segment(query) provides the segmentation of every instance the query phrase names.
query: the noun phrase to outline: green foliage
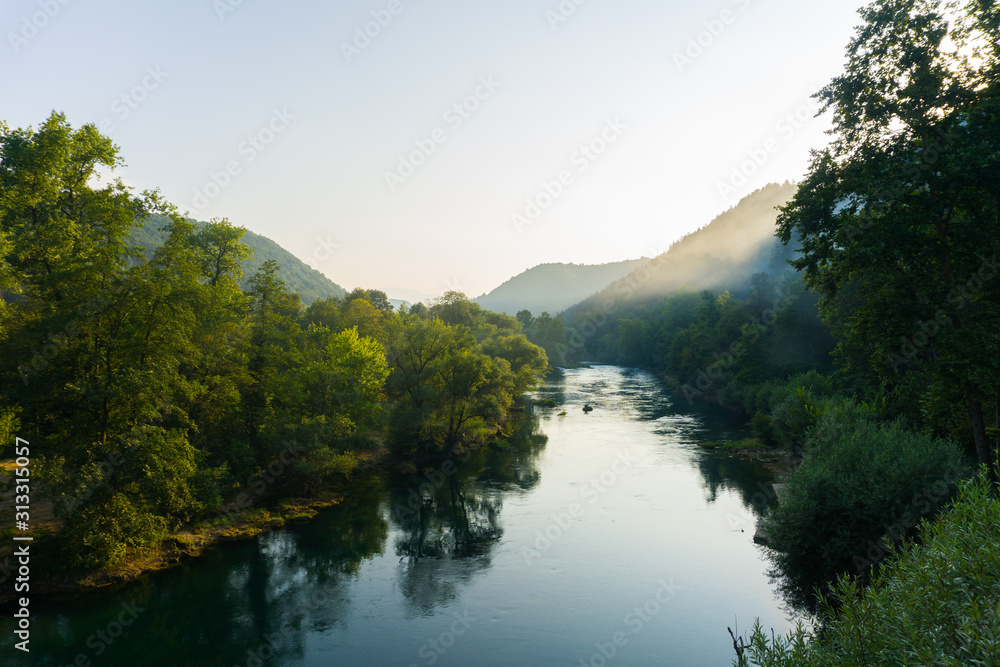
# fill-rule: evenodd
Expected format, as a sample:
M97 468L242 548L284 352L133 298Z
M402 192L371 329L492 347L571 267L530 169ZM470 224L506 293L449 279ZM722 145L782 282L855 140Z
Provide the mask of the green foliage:
M950 498L963 471L961 453L955 444L904 430L899 423L879 424L868 421L861 413L843 422L843 410L824 415L817 426L814 446L806 450L801 466L788 476L781 502L765 517L763 525L782 571L805 591L833 580L844 571L862 575L885 555L886 545L912 533L919 520L938 510Z
M809 390L802 388L797 388L790 393L779 403L774 407L771 416L770 425L775 438L779 444L787 448L794 448L803 438L808 430L812 428L819 416L819 409L817 399Z
M245 230L239 227L232 228L244 231L239 240L245 251L238 257L239 271L237 277L240 287L244 289L248 288L248 279L268 260L274 260L279 266L279 276L291 292L298 294L303 303L308 304L328 298L339 298L346 295L347 291L270 239ZM165 241L166 234L161 229L170 222L164 215L153 215L131 230L128 239L130 245L144 249L147 257L151 257L153 251ZM210 223L189 220L199 232ZM212 222L229 223L224 220Z
M167 522L165 518L154 513L150 509L121 493L117 493L106 500L86 507L63 531L62 550L65 561L61 564L68 569L91 570L120 564L132 550L140 551L153 545L164 536Z
M136 197L118 180L101 186L96 173L122 164L115 146L89 125L75 130L55 112L38 130L0 131L0 288L17 296L0 300L1 434L30 433L40 485L53 499L64 528L54 539L62 568L100 569L157 544L158 539L186 522L201 520L243 493L257 498L283 490L306 493L357 468L358 452L375 448L389 403L391 441L398 451L434 451L491 435L504 427L514 397L534 387L548 366L543 350L525 341L515 318L486 311L455 293L433 306L427 316L397 317L385 294L377 290L331 291L305 309L291 286L304 284L294 263L283 269L272 251L253 253L254 236L224 220L193 224L152 191ZM426 334L443 344L427 367L406 357L406 347ZM394 354L391 379L386 347Z
M813 370L789 378L783 382L771 381L748 387L743 395L743 406L747 413L752 415L751 425L755 436L772 445L780 445L790 449L801 449L805 443L807 434L816 423L825 408L825 399L834 393L831 380Z
M829 329L820 319L815 297L796 279L789 277L776 284L768 274L760 273L722 293L682 289L662 299L618 308L613 317L601 309L578 314L565 330L566 343L553 346L565 350L568 359L591 358L606 362L657 369L677 380L685 397L714 395L724 405L746 411L749 417L761 410L772 410L769 400L759 400L759 386L794 375L811 372L815 378L831 369L833 342Z
M554 366L559 366L567 361L567 354L568 342L566 336L565 321L561 313L554 318L547 312L543 312L536 318L530 319L524 329L524 333L530 342L542 348L550 363Z
M8 408L0 406L0 439L0 456L8 457L14 453L15 437L19 436L21 423L18 417L18 410L15 408Z
M952 416L930 404L941 390L960 395L967 441L974 442L980 462L989 466L995 479L996 441L988 442L983 407L984 399L1000 406L1000 360L995 333L1000 327L1000 283L997 279L1000 244L996 223L1000 208L1000 172L996 158L1000 128L1000 53L995 44L997 26L995 2L948 3L941 0L881 0L862 10L865 22L849 46L846 69L817 95L833 114L833 141L827 149L816 153L808 175L778 220L781 241L802 248L802 256L791 261L821 298L821 307L838 340L838 355L846 371L868 385L903 389L893 394L910 419L920 419L919 406L932 407L934 419L950 431Z
M932 522L921 525L918 545L894 549L889 563L878 571L868 588L861 588L856 578L840 578L834 592L835 606L826 606L828 621L819 635L811 636L802 627L785 637L770 638L758 622L751 635L744 662L734 661L733 665L758 665L762 667L885 665L995 665L1000 661L1000 503L982 479L963 483L953 506Z
M778 442L771 424L771 416L765 412L761 411L755 413L751 421L751 427L754 437L769 445L777 445Z
M502 428L508 411L515 397L535 386L547 368L545 353L515 331L519 324L508 316L494 317L454 292L431 308L431 315L444 314L453 322L451 326L441 319L409 315L394 321L391 336L386 347L391 372L386 384L387 393L393 401L389 422L390 445L397 455L422 458L437 455L470 440L481 440Z

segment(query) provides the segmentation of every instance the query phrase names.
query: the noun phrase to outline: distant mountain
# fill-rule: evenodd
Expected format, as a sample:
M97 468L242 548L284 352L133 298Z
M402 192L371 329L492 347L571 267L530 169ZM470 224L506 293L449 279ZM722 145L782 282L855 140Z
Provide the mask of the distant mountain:
M642 271L634 272L606 286L598 293L567 309L567 316L611 303L638 302L666 295L682 287L718 290L748 285L750 276L759 272L781 274L789 268L784 261L794 253L794 248L781 246L775 239L777 212L776 208L788 202L797 190L797 186L787 182L781 185L771 184L750 194L733 207L720 215L707 225L675 242L667 252L649 261Z
M253 255L242 263L243 275L241 286L245 289L249 279L265 261L273 259L279 264L278 277L284 281L287 289L292 292L298 293L303 303L307 305L315 301L329 297L340 297L347 294L346 290L330 280L320 272L310 267L272 240L249 231L242 238L242 242L254 250ZM164 242L167 234L159 229L170 221L164 216L154 215L147 219L142 227L134 229L131 235L133 245L145 248L147 257ZM202 226L203 222L191 221L197 226Z
M545 311L554 315L596 292L610 283L640 268L650 260L643 258L599 265L555 264L543 264L530 269L512 278L491 292L473 300L485 309L515 315L518 311L526 309L537 315Z

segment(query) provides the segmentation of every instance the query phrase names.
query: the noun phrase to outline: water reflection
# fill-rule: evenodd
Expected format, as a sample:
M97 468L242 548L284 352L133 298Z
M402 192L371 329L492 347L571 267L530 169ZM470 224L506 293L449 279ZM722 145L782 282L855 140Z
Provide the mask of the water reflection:
M727 516L754 502L767 471L721 452L698 449L696 442L744 436L741 423L716 408L690 405L667 392L653 374L610 366L566 372L538 392L559 402L513 424L505 442L409 475L380 472L354 478L341 504L324 511L310 523L218 548L196 561L122 589L33 609L31 660L21 660L10 644L9 622L0 621L0 664L69 665L81 654L95 665L282 665L429 664L422 650L449 631L457 616L468 611L478 625L445 653L434 653L440 665L497 664L575 664L622 627L624 614L651 595L663 575L689 590L655 617L656 630L630 636L618 664L728 664L730 651L718 640L735 613L742 622L766 612L768 627L783 627L751 538L729 530ZM570 501L580 500L580 485L602 473L618 448L627 449L636 461L544 555L544 563L526 563L522 545L533 543ZM143 609L136 620L99 655L87 639L110 624L129 603ZM589 416L580 412L584 402L597 407ZM539 433L540 420L552 440Z
M527 492L541 481L536 459L548 439L538 432L538 418L528 413L513 425L513 432L508 441L464 455L462 461L449 461L414 475L398 477L392 483L389 498L393 527L398 534L394 541L395 554L400 557L398 583L413 613L424 614L455 599L462 585L491 564L492 549L501 541L503 530L500 518L504 495L511 492Z
M542 479L537 462L548 440L548 436L540 432L538 414L529 414L513 423L511 436L504 442L502 446L491 451L482 450L476 454L474 459L478 470L476 477L478 483L492 489L508 492L525 493L536 487Z
M710 450L705 450L698 453L696 459L697 467L702 477L707 501L711 503L717 500L721 492L734 491L738 493L745 509L762 512L772 505L775 499L772 487L773 475L766 467L758 461L743 460L732 455Z

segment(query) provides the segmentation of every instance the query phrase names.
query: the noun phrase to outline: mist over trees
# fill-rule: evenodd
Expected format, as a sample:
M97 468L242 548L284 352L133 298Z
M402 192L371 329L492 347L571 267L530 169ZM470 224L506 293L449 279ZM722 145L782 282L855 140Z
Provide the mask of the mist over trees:
M718 216L707 225L679 239L664 253L586 299L564 311L569 319L581 312L601 308L611 310L666 296L679 289L710 290L718 292L747 285L752 274L764 272L778 276L786 270L785 259L791 256L791 252L777 246L775 239L777 207L786 203L795 192L796 186L790 183L768 185L742 199L737 205Z

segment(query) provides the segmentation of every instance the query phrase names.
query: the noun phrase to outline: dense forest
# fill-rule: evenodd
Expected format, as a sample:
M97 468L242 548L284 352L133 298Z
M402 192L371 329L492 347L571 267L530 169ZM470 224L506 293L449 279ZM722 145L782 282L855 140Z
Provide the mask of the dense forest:
M815 96L833 119L830 145L814 153L803 182L767 185L654 259L589 268L543 264L481 300L516 315L492 312L458 292L397 310L378 289L343 290L270 242L226 221L192 222L154 191L136 193L120 181L98 176L123 164L116 146L92 125L75 128L56 111L36 129L0 128L0 444L7 459L16 435L32 440L34 477L56 518L35 535L46 545L46 566L76 576L105 570L156 548L187 525L238 518L243 508L282 496L317 497L364 467L391 466L407 471L483 445L504 449L504 439L523 426L517 415L551 367L603 363L649 368L672 387L674 401L710 401L742 416L752 437L720 446L777 456L790 465L779 503L761 503L760 539L768 545L783 595L818 621L781 637L758 624L748 635L730 631L736 665L1000 664L1000 235L1000 5L991 1L879 0L861 12L864 22L849 46L846 69Z
M453 292L433 305L395 314L384 293L360 289L303 306L299 295L288 290L273 259L244 279L242 268L254 251L242 241L246 231L223 220L195 226L152 191L137 195L117 180L102 186L95 175L122 162L116 147L90 124L76 129L55 112L37 129L0 130L0 244L3 298L0 314L3 390L0 411L5 449L16 435L32 440L36 475L56 509L54 561L67 570L98 570L151 547L184 523L218 514L230 499L251 489L254 497L278 490L308 495L332 479L349 474L365 455L385 447L399 461L421 462L504 432L514 402L537 383L548 366L543 350L527 342L516 319L484 310ZM134 235L155 214L162 241L149 251L135 244Z
M957 13L938 2L878 2L862 12L865 23L848 49L848 68L817 95L834 120L833 143L813 155L809 172L777 214L777 242L753 275L722 274L717 288L697 290L683 276L711 274L711 258L695 273L681 268L694 260L674 251L652 261L649 268L556 317L518 313L527 334L557 362L589 360L648 367L670 379L680 400L709 399L745 414L755 438L739 447L780 447L802 461L788 476L780 504L765 516L762 527L790 601L820 614L820 631L776 638L759 625L748 637L732 637L738 665L998 664L1000 611L996 604L1000 567L995 535L1000 509L996 500L1000 446L1000 70L1000 11L994 3L970 3Z

